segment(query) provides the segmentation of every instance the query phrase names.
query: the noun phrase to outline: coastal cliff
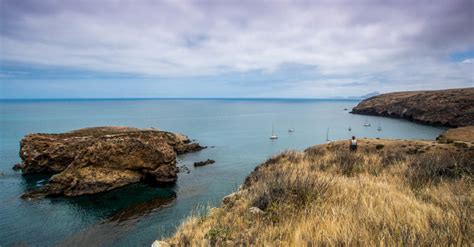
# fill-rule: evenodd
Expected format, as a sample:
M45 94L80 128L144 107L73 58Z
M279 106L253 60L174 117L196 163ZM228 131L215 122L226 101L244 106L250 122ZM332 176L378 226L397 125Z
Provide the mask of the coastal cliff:
M357 106L353 108L351 113L360 114L382 116L401 118L420 123L432 125L451 127L458 127L474 125L474 88L464 88L460 89L454 89L430 91L399 92L383 94L363 100Z
M153 129L140 129L124 127L109 127L86 128L61 134L31 134L24 137L20 144L20 156L23 163L16 166L25 174L44 173L54 173L46 185L23 194L23 198L31 198L47 196L77 196L87 194L92 194L110 190L132 183L143 181L158 184L174 183L177 178L176 155L196 151L203 149L199 144L191 142L186 136Z
M435 141L360 139L357 152L350 152L346 140L312 147L303 152L289 151L276 155L257 167L246 179L240 189L224 198L220 207L210 209L206 216L197 215L184 222L173 237L155 242L153 246L329 246L337 245L392 246L406 245L427 246L470 245L473 237L472 221L474 156L474 140L443 143ZM455 145L460 142L465 145Z

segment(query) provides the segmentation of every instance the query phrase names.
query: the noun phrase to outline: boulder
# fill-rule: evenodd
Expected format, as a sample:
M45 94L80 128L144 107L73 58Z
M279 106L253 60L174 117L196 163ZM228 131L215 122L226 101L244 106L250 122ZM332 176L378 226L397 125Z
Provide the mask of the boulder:
M250 214L255 215L264 215L265 213L264 211L257 207L250 207L248 211L249 211Z
M172 246L168 243L164 241L155 240L152 244L151 247L169 247Z
M23 165L20 163L16 164L11 168L15 171L18 171L22 169Z
M45 186L26 193L22 197L27 198L47 196L77 196L87 194L92 194L110 190L129 184L144 181L156 184L166 184L175 182L177 178L176 155L203 149L199 144L193 143L185 136L168 132L151 129L141 129L122 127L98 127L77 130L61 134L32 134L25 136L20 145L20 156L23 160L22 164L16 167L21 169L23 174L42 173L54 173Z

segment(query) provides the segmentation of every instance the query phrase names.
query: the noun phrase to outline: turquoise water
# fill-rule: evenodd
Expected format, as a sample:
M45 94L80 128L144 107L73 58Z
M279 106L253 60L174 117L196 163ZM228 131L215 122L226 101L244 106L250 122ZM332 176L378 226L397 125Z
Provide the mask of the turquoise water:
M0 101L0 171L4 173L0 178L0 245L23 244L34 246L64 245L103 246L148 246L155 239L172 234L181 221L195 211L207 205L217 206L222 197L236 189L254 167L279 151L291 149L301 150L309 146L325 142L328 127L330 139L347 139L350 135L347 129L351 125L353 134L360 138L371 137L410 139L433 139L444 129L416 124L402 120L348 114L343 108L351 109L359 101L329 100L254 99L132 99L128 100L20 100ZM175 186L160 188L137 184L97 195L68 199L60 198L26 201L19 198L26 189L44 184L48 177L44 175L24 177L19 173L11 170L12 165L19 162L19 142L25 134L39 132L57 133L85 127L117 125L145 128L154 127L187 135L203 145L216 146L196 153L179 156L179 165L189 165L190 173L181 173ZM208 158L216 160L215 164L194 169L191 164ZM273 141L269 139L273 125L279 139ZM369 121L373 126L363 127L364 121ZM380 133L376 130L379 122L383 129ZM288 133L287 128L294 128L296 132Z

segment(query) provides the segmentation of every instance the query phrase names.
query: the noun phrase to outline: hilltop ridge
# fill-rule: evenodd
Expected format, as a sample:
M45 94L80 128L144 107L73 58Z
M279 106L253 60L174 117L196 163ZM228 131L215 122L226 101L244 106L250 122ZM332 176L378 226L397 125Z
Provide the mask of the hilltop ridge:
M352 109L351 113L401 118L425 124L450 127L460 127L474 125L474 87L468 88L453 89L430 91L414 91L389 93L383 94L366 99L360 102L357 106Z

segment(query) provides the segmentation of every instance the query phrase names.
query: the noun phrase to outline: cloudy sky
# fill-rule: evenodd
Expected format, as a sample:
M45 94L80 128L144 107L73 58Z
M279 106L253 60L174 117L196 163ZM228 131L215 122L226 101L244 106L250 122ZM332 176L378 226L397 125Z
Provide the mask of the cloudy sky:
M422 1L278 1L164 1L104 1L0 0L1 21L0 32L0 98L165 97L276 97L319 98L339 96L361 95L375 91L385 92L405 90L434 89L474 86L474 0Z

